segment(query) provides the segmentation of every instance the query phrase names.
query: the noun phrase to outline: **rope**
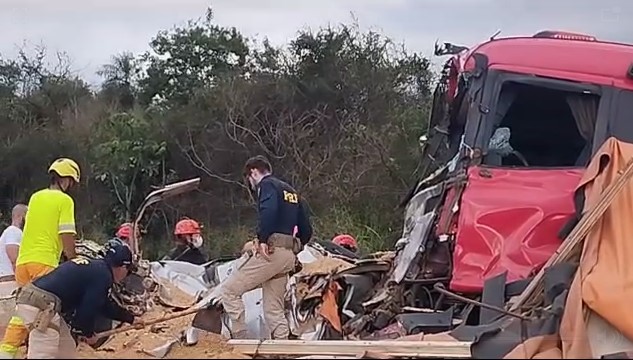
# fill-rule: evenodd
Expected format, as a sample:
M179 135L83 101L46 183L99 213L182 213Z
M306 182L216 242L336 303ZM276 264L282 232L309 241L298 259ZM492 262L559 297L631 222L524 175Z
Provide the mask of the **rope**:
M258 358L259 354L259 350L264 341L264 339L259 339L253 355L254 360L255 359Z

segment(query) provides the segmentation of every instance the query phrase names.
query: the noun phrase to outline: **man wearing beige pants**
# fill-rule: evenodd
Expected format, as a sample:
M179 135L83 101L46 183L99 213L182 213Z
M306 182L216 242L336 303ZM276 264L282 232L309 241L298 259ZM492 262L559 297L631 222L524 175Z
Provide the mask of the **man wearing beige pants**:
M262 287L264 318L273 339L287 339L290 335L285 313L284 303L288 274L294 270L296 263L296 256L312 236L312 229L305 204L294 189L286 183L272 176L271 164L262 156L257 156L248 160L244 169L244 174L253 189L258 191L258 225L256 245L252 254L222 285L222 303L231 321L231 336L238 339L247 337L244 305L242 299L243 294L260 286ZM295 238L292 233L296 225L298 230Z

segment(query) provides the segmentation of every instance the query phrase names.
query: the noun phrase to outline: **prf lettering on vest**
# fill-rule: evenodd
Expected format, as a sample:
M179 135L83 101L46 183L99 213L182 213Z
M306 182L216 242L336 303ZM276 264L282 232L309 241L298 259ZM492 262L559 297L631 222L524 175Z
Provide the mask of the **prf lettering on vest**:
M88 265L89 263L88 259L76 257L71 260L74 263L80 265Z
M284 190L284 192L283 190L284 201L295 204L298 203L298 197L296 193L289 192Z

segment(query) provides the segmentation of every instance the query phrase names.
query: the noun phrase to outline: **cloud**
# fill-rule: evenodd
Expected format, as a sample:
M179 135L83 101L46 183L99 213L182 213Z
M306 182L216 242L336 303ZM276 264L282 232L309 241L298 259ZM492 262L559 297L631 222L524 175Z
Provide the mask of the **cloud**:
M95 71L113 55L124 51L141 52L147 50L149 41L161 30L184 24L187 20L203 16L208 6L212 5L216 21L223 26L235 26L247 36L268 37L274 44L281 45L293 38L299 29L310 28L351 22L353 13L362 29L378 29L395 40L405 43L408 49L430 57L435 39L470 45L478 43L501 29L501 35L530 35L543 29L556 29L588 33L603 39L633 43L633 23L627 21L633 13L633 1L617 0L511 0L330 0L308 1L284 0L217 0L211 3L204 0L112 0L106 1L46 0L4 0L0 20L0 32L4 41L0 44L0 55L15 56L16 45L25 40L31 43L43 43L52 51L66 51L73 59L75 67L92 81L97 81Z

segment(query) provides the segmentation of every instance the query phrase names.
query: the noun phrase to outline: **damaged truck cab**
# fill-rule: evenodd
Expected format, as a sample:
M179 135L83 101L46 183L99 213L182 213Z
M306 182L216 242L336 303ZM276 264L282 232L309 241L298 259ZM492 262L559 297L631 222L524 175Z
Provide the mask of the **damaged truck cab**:
M591 36L563 32L543 31L531 37L495 38L471 48L448 44L436 49L436 55L452 55L445 64L434 97L427 135L421 138L423 178L406 198L405 226L401 244L423 255L420 265L413 266L412 254L401 272L395 271L396 283L403 280L432 283L443 281L452 291L467 294L481 294L485 280L505 273L507 283L531 277L550 257L562 242L559 233L575 212L574 193L585 167L598 147L610 136L626 141L633 141L633 121L624 118L633 117L633 46L600 41ZM406 257L407 251L400 251L399 257Z

